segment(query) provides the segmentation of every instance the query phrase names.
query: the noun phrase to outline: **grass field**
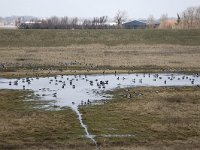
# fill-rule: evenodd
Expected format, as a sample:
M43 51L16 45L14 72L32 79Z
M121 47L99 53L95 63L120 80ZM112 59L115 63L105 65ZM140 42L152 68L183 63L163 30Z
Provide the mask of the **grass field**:
M55 111L52 107L52 110L46 110L41 106L48 104L48 102L40 101L38 98L34 97L32 92L26 91L0 90L0 145L0 149L64 149L91 149L91 147L94 147L92 143L84 137L84 130L80 126L76 114L67 108L63 110Z
M0 29L0 77L7 77L49 76L57 74L83 74L108 73L146 72L182 72L187 73L200 72L200 30L8 30ZM128 91L133 95L132 99L126 99L127 90L123 89L109 92L113 95L113 100L102 106L94 106L80 107L83 114L84 122L88 125L90 133L97 135L96 139L102 149L114 150L121 149L126 150L133 149L144 150L149 149L151 150L200 149L200 122L199 118L200 114L200 88L196 87L178 88L169 87L169 88L159 87L161 88L133 88ZM84 131L80 126L76 114L67 108L60 110L47 110L41 107L50 102L42 102L30 91L0 90L0 149L95 149L95 146L88 139L84 138ZM105 137L108 135L123 135L126 137ZM128 134L132 135L127 137Z
M83 121L88 125L90 133L96 135L96 139L101 149L106 149L110 150L119 149L133 149L144 150L149 149L153 150L166 149L166 150L179 149L185 150L187 149L198 150L200 147L200 122L199 118L200 114L200 88L193 87L179 88L167 87L169 88L133 88L128 91L124 89L115 91L110 91L109 93L114 95L113 100L104 105L90 106L81 107L81 112L83 115ZM0 90L0 126L0 149L79 149L95 149L94 144L84 137L84 132L79 123L76 115L71 110L66 108L59 111L42 109L41 106L48 102L41 102L29 92L6 90ZM133 96L131 99L127 99L126 95L131 92ZM112 137L112 135L122 135L125 137ZM104 135L111 135L111 137L107 137Z
M189 149L200 149L200 118L199 120L200 112L200 88L177 88L169 87L167 88L133 88L128 91L124 89L110 92L114 95L113 100L102 106L83 107L82 111L85 121L88 125L92 134L98 135L97 140L103 149L153 149L167 149L180 149L184 150ZM102 135L132 135L134 136L122 137L105 137ZM130 99L126 98L127 93L131 93L134 96Z
M155 71L160 72L164 70L169 71L199 71L200 69L199 63L200 49L200 30L0 30L0 63L1 75L3 71L10 72L16 72L17 70L36 69L41 68L44 70L48 70L52 67L54 71L59 69L66 70L101 70L109 69L110 70L133 70L142 72L145 70L149 72Z
M190 70L200 70L200 59L199 61L200 53L200 46L187 46L165 45L128 45L112 46L112 47L101 45L84 45L80 46L74 45L76 46L58 47L33 48L28 47L14 48L0 48L0 61L6 66L16 70L24 67L25 68L34 69L32 68L42 67L48 69L51 67L57 68L70 69L84 69L93 70L102 69L133 70L147 70L149 71L158 69L159 71L166 70L171 70L175 69L179 71Z
M77 45L98 44L102 44L110 46L120 45L135 44L165 44L188 45L200 45L200 30L0 30L0 47L59 47L63 47L71 45Z

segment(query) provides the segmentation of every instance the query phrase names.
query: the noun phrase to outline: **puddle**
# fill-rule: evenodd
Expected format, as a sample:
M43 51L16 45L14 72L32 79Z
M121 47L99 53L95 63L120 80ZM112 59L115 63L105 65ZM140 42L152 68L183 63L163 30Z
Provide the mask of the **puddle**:
M111 98L111 95L106 95L103 91L112 90L118 88L134 87L139 86L195 86L200 85L200 77L197 75L168 74L121 74L119 75L87 75L89 76L82 75L62 76L34 78L10 79L0 78L0 89L24 89L33 90L37 96L44 100L56 100L55 105L62 107L67 106L71 107L72 109L76 109L77 106L90 104L93 102L98 102L99 100L103 100Z
M193 75L175 74L123 74L117 75L80 75L58 76L50 77L30 78L14 79L10 79L0 78L0 89L12 89L33 90L35 94L43 100L55 100L55 106L63 107L66 106L71 107L77 114L81 125L84 129L86 134L85 136L93 141L97 145L93 135L89 134L87 126L82 122L82 116L79 111L78 106L81 105L89 105L97 102L101 100L110 99L112 95L106 95L105 91L114 89L118 88L122 88L142 86L195 86L200 85L200 78L197 74Z

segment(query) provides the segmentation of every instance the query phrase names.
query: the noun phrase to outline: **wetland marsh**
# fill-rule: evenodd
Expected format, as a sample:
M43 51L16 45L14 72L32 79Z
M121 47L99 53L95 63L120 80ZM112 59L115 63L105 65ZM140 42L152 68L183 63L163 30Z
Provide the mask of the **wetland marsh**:
M0 97L0 149L96 149L96 145L101 149L154 149L200 149L200 131L200 96L199 79L200 63L199 59L200 53L199 30L77 30L71 31L65 30L0 30Z

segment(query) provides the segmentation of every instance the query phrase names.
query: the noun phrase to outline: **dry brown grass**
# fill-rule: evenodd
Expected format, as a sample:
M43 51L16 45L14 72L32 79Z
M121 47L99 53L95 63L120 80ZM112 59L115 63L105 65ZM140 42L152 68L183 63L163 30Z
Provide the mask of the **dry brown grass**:
M102 149L139 149L143 150L150 149L150 150L157 149L164 149L168 150L177 149L200 149L200 118L199 120L200 112L200 88L193 87L181 88L166 88L162 87L158 88L143 88L133 88L128 92L124 90L113 91L110 93L114 94L114 100L102 106L97 106L82 108L85 120L89 126L91 132L97 135L97 140L102 147ZM131 134L136 136L124 138L117 138L115 137L109 138L98 136L104 134L109 134L113 135L117 134L122 135L127 134ZM127 93L132 93L133 97L130 99L125 98ZM143 94L140 96L137 94Z
M77 46L57 47L48 48L46 47L42 48L36 47L7 48L0 48L0 63L8 67L18 67L23 66L27 67L44 66L63 66L88 67L92 69L100 67L118 69L129 68L138 70L143 69L152 70L158 69L185 70L189 71L193 70L200 71L200 46L191 46L169 45L129 45L113 46L111 47L103 45L75 45Z
M88 140L83 136L84 132L80 125L76 115L74 112L67 108L68 109L57 111L46 111L42 109L35 109L32 107L38 107L38 105L41 105L41 102L34 98L26 95L30 95L30 92L19 91L9 90L1 90L0 93L0 149L28 149L32 150L46 149L91 149L96 146ZM32 101L23 101L28 99L32 99Z

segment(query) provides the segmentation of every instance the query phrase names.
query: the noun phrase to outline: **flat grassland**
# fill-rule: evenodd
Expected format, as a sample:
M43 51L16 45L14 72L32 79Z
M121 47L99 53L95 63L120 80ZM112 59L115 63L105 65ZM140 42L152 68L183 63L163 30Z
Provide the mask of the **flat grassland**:
M189 149L196 150L200 149L200 88L194 87L178 88L168 87L152 88L141 88L123 89L115 91L110 91L109 93L114 95L113 100L109 101L104 105L88 106L83 106L79 109L83 115L83 120L87 125L91 134L96 135L95 139L97 140L100 149L116 150L121 149L129 150L133 149L144 150L161 150L159 149L173 150L178 149L185 150ZM44 102L40 101L29 92L6 90L1 90L0 93L0 149L28 149L32 150L39 149L83 149L87 150L91 149L95 149L95 145L88 139L84 138L84 131L80 126L76 114L67 108L57 111L53 109L51 111L40 108ZM131 99L126 98L129 93L133 95Z
M199 40L200 42L200 30L127 30L123 29L121 30L0 30L0 47L65 47L71 45L82 45L101 44L111 46L119 45L136 44L140 44L153 45L161 44L184 45L200 45Z
M84 134L84 130L80 126L79 122L75 113L68 108L61 110L56 110L52 108L50 110L46 110L42 107L50 102L41 101L35 97L31 91L27 91L7 90L0 90L0 145L0 149L55 149L92 149L93 144L83 136Z
M140 87L138 88L126 89L122 89L115 91L110 91L109 93L114 95L113 100L101 106L97 105L88 107L82 107L81 112L83 113L84 121L87 122L90 132L97 135L97 140L103 149L115 150L116 149L139 149L143 150L149 149L154 150L167 149L165 150L178 149L200 149L200 118L199 120L200 112L200 88L192 87L183 88L163 87L155 88L157 87ZM109 137L104 135L123 135L120 137ZM127 99L127 95L131 93L133 95L131 99Z
M85 70L89 71L96 70L103 70L107 69L112 70L128 70L145 72L145 70L149 72L176 71L176 72L183 71L194 71L198 72L200 69L200 30L0 30L0 66L1 72L12 72L12 74L19 70L27 70L40 68L46 70L52 67L54 71L60 69L65 70L68 74L70 69L75 70Z
M0 30L0 77L12 77L43 76L57 74L73 74L98 73L128 72L173 72L200 73L200 30ZM174 87L146 88L140 88L122 89L108 92L113 95L113 100L109 101L104 105L90 106L84 106L80 108L83 115L84 123L88 125L90 133L97 135L96 139L101 149L108 149L112 150L119 149L133 149L144 150L149 149L154 150L167 149L200 149L200 88L196 87ZM0 90L0 149L95 149L95 146L88 139L84 138L84 131L80 126L76 114L67 108L60 110L47 110L41 107L49 103L40 101L31 91ZM126 99L128 92L134 96L130 99ZM117 137L104 136L109 134ZM125 135L120 138L117 135Z

